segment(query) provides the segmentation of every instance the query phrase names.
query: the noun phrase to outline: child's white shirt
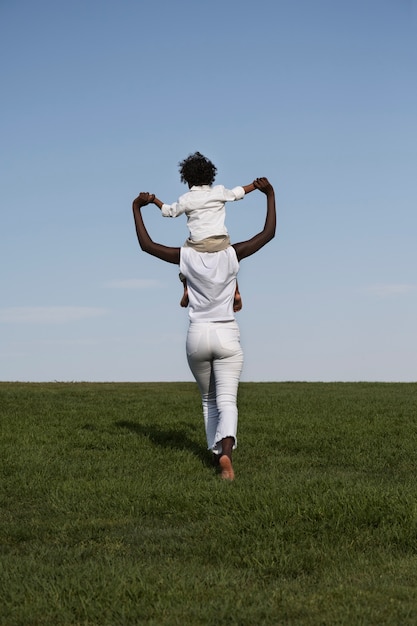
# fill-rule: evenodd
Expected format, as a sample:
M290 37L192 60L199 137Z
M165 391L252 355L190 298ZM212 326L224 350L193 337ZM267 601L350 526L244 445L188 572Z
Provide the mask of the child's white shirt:
M221 185L217 185L213 187L209 185L191 187L189 191L181 196L178 201L170 205L164 203L161 210L163 217L177 217L185 212L187 219L187 225L190 232L190 239L194 241L199 241L208 237L223 235L228 234L225 224L225 203L243 199L245 192L242 186L238 186L230 190Z

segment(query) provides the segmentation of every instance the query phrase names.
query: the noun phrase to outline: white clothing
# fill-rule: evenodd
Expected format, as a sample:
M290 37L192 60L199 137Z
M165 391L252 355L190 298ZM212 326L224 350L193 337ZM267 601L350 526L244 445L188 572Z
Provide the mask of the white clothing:
M206 252L198 252L190 247L182 247L180 257L180 270L187 280L189 303L189 317L191 322L201 321L222 322L234 320L233 304L236 286L236 278L239 268L239 264L234 247L230 246L224 250L212 253Z
M199 387L201 395L208 448L218 455L222 453L222 440L226 437L234 437L234 448L237 444L236 434L238 417L237 400L238 385L243 365L243 352L241 348L239 328L234 318L233 305L239 263L234 248L230 246L224 250L212 253L200 252L188 247L182 247L180 255L180 270L187 280L190 324L187 336L186 347L188 363Z
M228 235L225 225L225 203L243 199L245 192L242 186L238 186L230 190L221 185L217 185L213 187L209 185L204 185L200 186L194 186L186 193L181 196L178 201L170 205L164 203L161 210L163 217L177 217L185 212L187 219L187 224L190 234L190 239L194 241L199 241L211 236Z
M191 323L187 335L186 347L188 363L198 385L201 394L205 429L208 449L217 455L222 453L222 439L229 437L234 437L234 449L237 445L237 431L238 417L237 398L238 386L243 364L243 352L240 345L240 332L236 321L221 323Z

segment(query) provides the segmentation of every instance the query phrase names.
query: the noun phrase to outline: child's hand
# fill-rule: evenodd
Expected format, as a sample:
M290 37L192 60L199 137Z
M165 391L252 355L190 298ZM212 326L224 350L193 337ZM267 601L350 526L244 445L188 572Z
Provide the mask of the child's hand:
M272 186L266 177L262 177L254 180L253 184L254 184L255 188L264 193L267 195L272 192L273 192L273 188Z

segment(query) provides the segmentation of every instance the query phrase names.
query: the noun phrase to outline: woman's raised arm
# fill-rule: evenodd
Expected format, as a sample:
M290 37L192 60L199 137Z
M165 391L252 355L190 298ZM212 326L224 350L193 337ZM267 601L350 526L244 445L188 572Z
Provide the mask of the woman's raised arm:
M142 207L147 205L153 202L155 196L146 192L141 192L137 198L133 202L132 206L138 240L142 250L147 253L170 263L179 264L180 260L180 247L170 247L154 242L151 238L144 224L141 211Z
M267 197L267 212L263 230L249 240L233 244L238 258L240 260L249 256L256 252L274 238L276 230L276 218L275 195L274 190L267 178L259 178L254 181L255 188L264 193Z

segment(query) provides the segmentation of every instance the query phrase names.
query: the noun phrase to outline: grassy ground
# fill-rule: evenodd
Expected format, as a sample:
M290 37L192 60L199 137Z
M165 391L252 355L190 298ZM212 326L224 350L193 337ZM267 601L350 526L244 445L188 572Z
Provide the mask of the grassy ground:
M236 481L230 484L220 480L205 447L199 396L195 384L34 384L0 383L0 625L7 626L223 625L390 625L417 624L417 384L242 383L239 394L239 445L234 458Z

